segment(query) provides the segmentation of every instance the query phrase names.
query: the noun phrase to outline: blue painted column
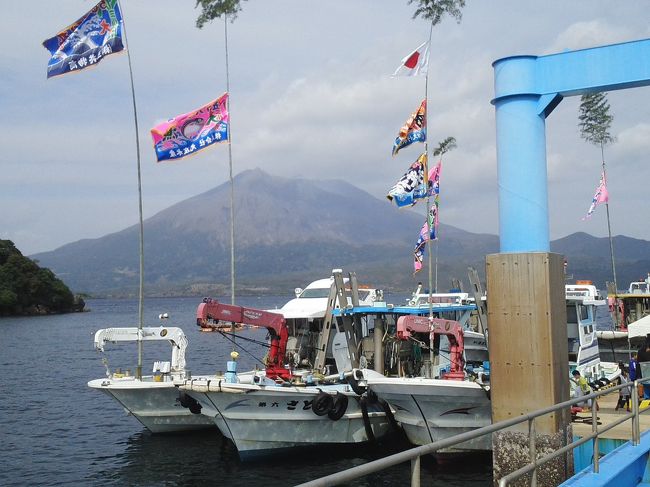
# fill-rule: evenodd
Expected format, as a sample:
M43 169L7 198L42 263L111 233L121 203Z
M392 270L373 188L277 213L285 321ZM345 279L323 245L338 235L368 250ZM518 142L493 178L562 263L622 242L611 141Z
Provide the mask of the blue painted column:
M498 172L500 249L502 253L538 251L549 251L549 227L546 160L545 116L538 114L541 95L536 92L536 56L517 56L499 60L494 63L496 96L493 102L496 109L496 125Z

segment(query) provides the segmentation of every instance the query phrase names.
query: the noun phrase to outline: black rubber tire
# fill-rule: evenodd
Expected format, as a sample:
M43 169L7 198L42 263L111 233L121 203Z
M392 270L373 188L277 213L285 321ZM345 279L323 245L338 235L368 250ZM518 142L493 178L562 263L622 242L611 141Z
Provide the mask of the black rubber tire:
M329 418L334 421L339 420L345 413L347 409L348 405L348 397L344 394L337 392L337 393L333 400L333 405L330 411L327 413Z
M316 397L313 401L312 406L312 411L318 416L324 416L328 414L332 408L334 404L333 397L329 394L325 392L321 391Z

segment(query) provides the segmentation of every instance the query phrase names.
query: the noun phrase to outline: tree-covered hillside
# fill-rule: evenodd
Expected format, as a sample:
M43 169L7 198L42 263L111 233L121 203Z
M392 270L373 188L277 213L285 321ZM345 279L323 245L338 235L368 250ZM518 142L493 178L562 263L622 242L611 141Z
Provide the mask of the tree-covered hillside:
M69 288L47 268L41 268L35 261L23 256L11 240L0 240L0 315L45 314L78 311L83 309L83 300L76 300Z

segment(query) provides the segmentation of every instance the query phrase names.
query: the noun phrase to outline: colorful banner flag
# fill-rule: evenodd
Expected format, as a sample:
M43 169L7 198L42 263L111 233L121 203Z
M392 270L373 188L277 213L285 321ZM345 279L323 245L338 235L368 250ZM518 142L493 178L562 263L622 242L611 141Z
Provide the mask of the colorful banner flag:
M435 196L430 206L427 220L421 228L414 250L414 275L421 270L427 242L433 240L437 240L437 231L439 224L439 186L442 161L440 160L436 166L429 171L429 179L428 183L429 191L429 196Z
M597 205L604 202L608 202L609 198L608 191L606 185L606 180L605 173L604 170L601 174L600 181L592 200L591 204L589 208L586 216L581 219L585 220L591 217Z
M412 76L425 75L427 74L429 54L429 41L422 44L414 51L402 59L402 63L393 74L393 77L402 76Z
M425 178L427 167L427 157L425 152L419 156L418 160L413 163L399 181L388 191L387 198L399 207L410 206L414 206L418 200L436 194L439 183L439 176L441 168L441 161L427 172L429 177ZM429 191L424 190L428 185Z
M388 200L394 202L398 207L411 206L416 205L417 199L426 197L425 175L427 166L427 156L425 152L413 163L412 163L407 171L393 187L388 191L387 196Z
M106 56L124 50L122 35L122 17L117 0L102 0L85 15L53 37L44 41L43 46L50 51L51 57L48 63L47 78L83 69L98 63Z
M190 155L215 143L227 142L229 138L229 116L227 108L228 92L218 98L194 111L178 116L151 129L151 133L158 162L177 159Z
M394 143L392 154L393 156L397 154L399 150L415 142L424 142L426 139L426 98L416 111L412 113L410 117L405 124L400 130L399 134Z

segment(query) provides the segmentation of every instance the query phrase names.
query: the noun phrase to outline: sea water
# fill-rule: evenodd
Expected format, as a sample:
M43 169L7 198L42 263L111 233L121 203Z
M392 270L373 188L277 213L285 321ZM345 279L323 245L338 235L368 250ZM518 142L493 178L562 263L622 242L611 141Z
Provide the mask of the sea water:
M93 337L97 328L137 326L139 305L136 300L89 299L86 306L89 312L51 316L0 318L0 485L135 485L139 486L184 485L289 486L362 464L408 447L401 439L378 445L306 449L283 454L261 461L241 463L232 444L215 430L164 435L151 435L134 417L127 415L115 400L87 386L89 380L105 377L106 370L101 358L107 356L109 368L135 371L138 351L134 343L107 344L105 355L93 350ZM195 317L200 298L153 298L145 300L145 326L180 326L190 340L187 355L188 367L194 375L224 372L234 343L217 333L200 332ZM492 486L491 456L484 455L440 465L432 459L423 460L422 485L445 486ZM235 340L239 356L238 370L243 371L259 366L266 350L260 343L246 342L244 338L265 342L266 330L248 329L237 333ZM359 486L387 486L410 485L410 465L405 463L349 484ZM170 360L172 349L165 343L153 344L144 342L143 373L151 373L154 360ZM270 297L242 297L237 304L263 309L281 307L291 296ZM160 313L168 313L170 318L160 321Z

